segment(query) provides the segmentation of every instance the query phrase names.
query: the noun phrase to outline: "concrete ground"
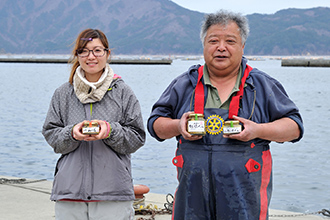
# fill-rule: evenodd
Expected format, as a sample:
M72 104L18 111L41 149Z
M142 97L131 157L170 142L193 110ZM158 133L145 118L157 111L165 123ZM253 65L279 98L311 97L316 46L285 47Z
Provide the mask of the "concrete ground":
M19 178L0 176L0 193L1 197L0 204L0 219L9 220L48 220L55 219L54 207L54 203L49 199L52 186L52 181L41 181L24 184L18 184L10 182L1 181L3 177L8 180L19 179ZM318 215L303 215L300 213L296 213L278 210L270 210L270 220L316 220L325 219ZM166 203L166 195L151 193L145 194L145 205L151 204L152 208L156 206L160 209L164 209L164 203ZM154 217L155 220L171 220L171 214L156 214ZM135 220L146 220L152 219L150 214L146 215L139 215L135 216ZM25 180L29 182L34 180Z

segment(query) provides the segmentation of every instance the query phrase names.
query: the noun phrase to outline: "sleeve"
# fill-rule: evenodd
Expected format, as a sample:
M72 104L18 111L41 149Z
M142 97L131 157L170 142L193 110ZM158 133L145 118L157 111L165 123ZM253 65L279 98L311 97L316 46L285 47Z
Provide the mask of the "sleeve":
M43 126L42 133L49 145L53 148L55 153L67 154L75 150L79 146L80 142L74 139L71 134L72 129L74 125L70 125L64 126L63 120L61 116L60 105L60 93L58 88L52 97L48 112Z
M300 137L290 142L295 142L299 141L302 137L304 132L303 121L300 113L298 108L295 104L289 97L286 92L283 86L276 80L274 80L274 84L271 87L271 91L268 95L268 112L270 112L269 117L269 121L274 121L281 118L287 117L291 119L296 122L300 130Z
M145 133L142 115L141 112L141 108L138 100L133 92L130 87L123 83L124 86L121 90L121 97L117 97L122 100L123 110L121 120L117 122L109 122L112 130L109 138L103 140L105 144L111 147L115 151L121 154L128 154L136 152L139 148L143 146L145 141Z

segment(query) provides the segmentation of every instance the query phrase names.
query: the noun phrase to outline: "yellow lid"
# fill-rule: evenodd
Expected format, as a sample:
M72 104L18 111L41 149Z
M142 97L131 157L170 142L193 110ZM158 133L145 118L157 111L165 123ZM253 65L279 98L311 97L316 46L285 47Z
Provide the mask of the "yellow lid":
M98 123L94 121L92 122L84 122L84 126L95 127L99 126L98 125Z
M232 125L230 124L238 125L239 123L239 121L237 120L233 120L229 121L225 121L224 124L227 125Z
M190 116L188 117L195 117L197 114L197 117L204 117L204 115L202 114L192 113L188 115Z

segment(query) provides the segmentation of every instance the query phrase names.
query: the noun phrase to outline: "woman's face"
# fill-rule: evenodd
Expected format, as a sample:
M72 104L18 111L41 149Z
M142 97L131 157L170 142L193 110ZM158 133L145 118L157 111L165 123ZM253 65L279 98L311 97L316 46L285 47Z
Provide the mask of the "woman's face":
M101 76L105 67L107 63L108 58L110 54L106 51L103 50L107 48L105 48L100 40L101 39L96 38L91 41L89 41L84 49L90 50L89 51L89 55L85 57L82 57L78 55L78 61L82 69L84 70L86 79L90 82L97 82ZM97 56L97 52L103 54L101 53L105 52L103 56L99 57L97 57L92 53L94 52Z

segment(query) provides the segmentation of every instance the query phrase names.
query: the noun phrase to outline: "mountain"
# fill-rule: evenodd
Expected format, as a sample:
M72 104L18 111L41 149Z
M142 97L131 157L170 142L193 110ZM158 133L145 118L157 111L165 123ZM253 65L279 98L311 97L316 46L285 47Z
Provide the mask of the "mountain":
M318 7L320 8L304 9L288 9L279 11L271 15L253 14L247 16L250 24L250 35L245 50L245 54L262 55L268 54L271 55L305 55L309 54L320 55L330 55L330 8Z
M25 53L30 54L34 53L43 54L70 54L75 39L80 31L87 28L93 28L100 29L107 35L113 54L160 54L164 55L173 54L202 54L202 47L199 37L201 23L204 17L203 13L186 9L169 0L58 0L54 1L46 0L0 0L0 53L9 53L18 54ZM289 9L280 11L274 14L257 14L247 15L251 31L245 49L245 54L256 55L270 55L315 54L321 55L330 54L330 27L328 23L330 19L330 8L320 8L307 9Z
M201 13L187 10L168 0L58 0L54 1L46 0L1 0L0 7L0 49L10 53L67 53L72 49L72 44L80 31L87 28L99 29L103 31L107 36L114 53L119 54L159 54L180 53L185 50L188 53L201 53L201 43L195 43L199 41L199 27L204 15Z

